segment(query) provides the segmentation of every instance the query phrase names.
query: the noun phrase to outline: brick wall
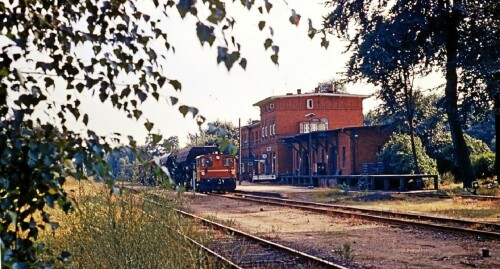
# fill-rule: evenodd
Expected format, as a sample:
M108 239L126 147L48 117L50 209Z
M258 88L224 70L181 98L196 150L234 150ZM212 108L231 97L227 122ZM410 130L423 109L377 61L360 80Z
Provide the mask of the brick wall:
M338 153L335 157L332 148L323 149L319 148L312 155L313 163L323 162L327 164L329 174L333 174L332 168L335 161L341 174L348 175L354 173L361 173L363 162L375 162L378 149L383 142L387 141L387 137L378 135L379 130L350 127L363 125L362 102L366 96L361 96L342 94L309 93L269 97L255 104L260 108L261 114L260 123L256 123L242 127L242 134L246 135L248 143L242 144L242 158L247 162L253 160L249 154L249 146L255 158L253 161L261 159L263 153L276 160L274 164L271 159L266 160L268 173L271 169L281 174L294 174L298 168L299 158L303 159L307 157L302 151L301 157L291 146L284 143L278 143L278 139L300 134L300 122L309 122L326 118L328 122L328 130L336 129L337 137L331 144L338 144ZM307 164L303 162L300 167L302 172L308 171ZM314 117L306 118L305 114L314 113ZM312 170L315 164L310 164Z

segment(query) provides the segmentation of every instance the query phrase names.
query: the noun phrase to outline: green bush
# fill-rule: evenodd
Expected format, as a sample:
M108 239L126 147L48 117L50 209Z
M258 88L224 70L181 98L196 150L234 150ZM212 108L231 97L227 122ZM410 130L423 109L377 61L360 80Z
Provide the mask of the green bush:
M398 174L415 174L415 165L412 153L410 136L406 134L399 134L395 133L391 135L390 139L383 147L379 156L384 163L389 173ZM436 161L427 155L421 141L418 137L415 137L415 145L417 153L417 158L421 173L428 174L437 174L437 168Z
M427 152L429 156L433 158L437 161L437 165L439 173L451 172L456 175L457 169L455 163L455 157L451 135L449 132L446 132L436 136L431 139ZM484 142L480 140L465 134L464 137L472 160L475 156L487 153L491 153L490 148Z
M475 155L471 157L471 160L475 175L478 178L484 178L493 177L495 173L494 164L495 166L495 154L492 152L488 153L484 153L479 155Z

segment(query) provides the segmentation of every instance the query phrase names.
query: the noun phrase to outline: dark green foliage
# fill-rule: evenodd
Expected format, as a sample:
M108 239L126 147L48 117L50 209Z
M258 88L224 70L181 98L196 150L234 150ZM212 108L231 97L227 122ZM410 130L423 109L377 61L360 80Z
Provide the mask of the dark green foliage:
M168 138L159 143L153 140L153 136L152 136L146 140L146 144L135 148L127 147L121 147L115 149L107 155L106 160L110 167L113 180L118 181L138 182L144 185L155 186L159 186L163 184L167 184L166 177L161 171L162 160L170 153L179 149L179 144L178 137L174 136Z
M318 86L320 88L320 92L322 88L331 85L333 89L332 89L334 93L347 93L347 90L345 86L345 82L339 79L334 78L330 78L332 79L329 79L319 83Z
M469 135L476 138L481 140L487 144L490 148L490 149L494 151L496 147L495 143L496 139L495 128L495 120L494 111L492 111L484 120L473 122L468 125L466 131ZM473 118L472 116L468 118Z
M391 135L390 139L383 147L379 157L384 163L389 173L398 174L415 174L415 169L414 160L412 154L410 136L406 134L397 134L395 133ZM437 174L436 161L428 156L419 138L416 136L415 141L416 151L421 173L426 174Z
M47 207L59 207L66 213L72 210L72 205L62 186L69 178L84 179L91 177L97 179L104 179L108 176L109 170L103 158L105 151L109 150L109 145L101 142L90 130L85 138L68 130L61 131L49 124L35 124L29 120L24 120L23 112L19 112L11 119L5 119L0 122L0 178L1 184L0 195L2 199L0 213L1 217L0 226L2 245L3 262L15 266L45 266L41 261L36 262L35 255L43 249L43 244L34 244L42 228L56 229L59 225L51 220L50 214L46 212ZM40 223L38 213L42 216Z
M212 123L208 123L207 129L200 130L200 134L189 134L188 137L189 140L188 145L191 146L217 146L223 153L230 154L236 154L238 151L239 132L238 128L234 126L231 122L226 122L216 121Z
M431 139L427 147L428 155L437 160L438 169L440 173L452 172L455 176L459 176L457 172L455 161L452 141L450 132L444 132L436 136ZM464 135L468 148L468 152L472 159L477 158L477 156L485 154L490 154L491 151L487 145L482 141L478 139L472 137L468 135Z
M481 179L485 178L492 177L495 175L495 154L491 152L489 153L484 153L477 155L473 155L471 158L475 174L477 178L481 178Z

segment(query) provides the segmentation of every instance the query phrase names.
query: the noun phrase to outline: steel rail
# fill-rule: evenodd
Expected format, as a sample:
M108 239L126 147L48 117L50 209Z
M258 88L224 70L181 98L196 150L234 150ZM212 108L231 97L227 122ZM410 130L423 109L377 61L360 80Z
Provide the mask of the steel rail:
M222 196L228 198L281 206L286 206L298 209L311 211L322 214L329 213L338 214L346 216L354 216L375 221L397 224L404 224L446 231L450 231L475 235L483 236L491 238L500 239L500 232L473 229L461 227L432 223L428 222L441 222L454 223L462 225L473 226L481 225L496 230L500 230L500 225L493 223L479 222L441 217L437 217L407 213L401 213L390 211L373 210L354 207L327 204L276 198L264 197L240 194L234 194ZM421 221L414 221L408 219L415 219ZM388 215L389 217L379 216L381 215Z
M229 233L238 235L251 240L255 242L267 245L275 249L286 252L290 254L299 256L299 257L325 267L328 268L347 269L347 267L340 265L306 253L285 246L250 234L233 228L201 217L195 215L175 208L167 207L181 215L195 219L200 221L205 224L227 232ZM154 201L144 198L144 200L159 206L166 206ZM155 196L162 197L157 195L153 194Z

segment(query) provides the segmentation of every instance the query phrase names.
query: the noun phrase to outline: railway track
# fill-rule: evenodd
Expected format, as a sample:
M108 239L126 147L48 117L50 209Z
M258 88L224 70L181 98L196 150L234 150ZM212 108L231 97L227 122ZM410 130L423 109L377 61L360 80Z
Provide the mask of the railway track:
M188 237L188 240L213 256L217 258L220 262L224 264L223 268L338 268L345 269L345 266L329 261L324 258L311 255L270 241L244 232L222 224L192 214L184 211L171 208L176 212L184 217L191 218L199 222L205 226L205 232L211 235L214 240L207 246ZM145 201L152 203L158 206L165 206L155 201L145 198Z
M500 224L449 218L398 212L366 209L355 207L300 201L286 199L265 197L243 194L229 194L222 196L227 198L278 206L285 206L297 209L310 211L322 214L333 214L351 217L355 217L387 223L409 225L438 230L468 234L495 239L500 239Z
M433 198L448 199L458 198L469 199L485 201L499 201L500 203L500 196L494 196L476 195L472 195L472 194L468 195L464 195L452 194L452 195L436 193L408 193L405 195L415 197Z

